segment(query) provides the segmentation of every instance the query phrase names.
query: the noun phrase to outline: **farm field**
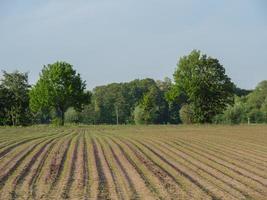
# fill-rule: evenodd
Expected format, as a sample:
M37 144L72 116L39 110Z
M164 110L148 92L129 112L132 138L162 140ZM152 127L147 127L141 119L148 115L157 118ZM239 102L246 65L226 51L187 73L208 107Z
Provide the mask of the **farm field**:
M215 200L219 199L226 200L238 199L257 200L267 199L267 126L262 125L252 126L69 126L58 128L43 126L38 126L22 128L0 128L0 199L119 199L148 199Z

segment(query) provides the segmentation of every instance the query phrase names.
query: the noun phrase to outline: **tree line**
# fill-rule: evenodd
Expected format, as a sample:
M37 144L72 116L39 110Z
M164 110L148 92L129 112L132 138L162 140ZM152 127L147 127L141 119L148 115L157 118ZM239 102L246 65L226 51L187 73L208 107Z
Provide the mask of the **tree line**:
M97 124L142 124L217 123L231 124L246 123L267 123L267 81L260 82L255 90L247 90L238 88L227 75L223 66L219 63L218 59L210 57L194 49L190 54L179 59L177 66L173 75L173 81L167 77L161 81L148 78L144 79L138 79L124 83L113 83L106 85L96 87L91 91L86 91L86 83L81 78L80 74L76 72L71 64L64 62L58 62L44 66L40 74L39 80L33 85L28 84L28 74L19 71L9 72L4 71L0 83L0 125L15 125L47 124L51 123L63 126L65 122L70 123Z

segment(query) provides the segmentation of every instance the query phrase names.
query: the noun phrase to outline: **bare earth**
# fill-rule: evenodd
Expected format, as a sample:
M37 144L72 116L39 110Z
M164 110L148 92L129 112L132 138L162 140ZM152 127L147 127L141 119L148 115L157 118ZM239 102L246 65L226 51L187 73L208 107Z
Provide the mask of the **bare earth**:
M146 200L159 199L204 200L208 199L215 200L219 199L226 200L238 199L257 200L267 199L267 125L235 126L167 126L69 126L58 128L43 126L20 128L0 128L0 199L122 199L142 199Z

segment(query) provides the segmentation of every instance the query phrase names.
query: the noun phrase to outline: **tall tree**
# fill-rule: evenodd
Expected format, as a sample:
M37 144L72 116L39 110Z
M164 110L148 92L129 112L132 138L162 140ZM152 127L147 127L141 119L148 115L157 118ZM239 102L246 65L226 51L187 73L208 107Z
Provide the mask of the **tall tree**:
M178 93L186 96L187 102L193 110L194 121L197 123L211 123L214 116L220 113L225 109L228 104L232 104L233 102L234 85L226 74L224 68L217 59L203 55L198 51L194 50L187 56L182 57L179 61L177 68L174 74L174 78L176 86Z
M1 79L0 90L1 107L0 112L3 117L4 115L4 120L2 120L2 123L16 126L19 125L25 125L30 122L29 101L29 89L30 85L28 83L28 74L17 71L10 73L3 71L3 78Z
M64 125L65 112L69 107L73 107L77 110L81 109L82 105L89 102L90 98L90 93L85 91L86 87L85 82L81 78L79 73L78 75L71 65L65 62L57 62L43 67L40 78L36 84L30 92L30 106L33 112L37 112L41 110L54 109L54 110L59 121L59 125Z

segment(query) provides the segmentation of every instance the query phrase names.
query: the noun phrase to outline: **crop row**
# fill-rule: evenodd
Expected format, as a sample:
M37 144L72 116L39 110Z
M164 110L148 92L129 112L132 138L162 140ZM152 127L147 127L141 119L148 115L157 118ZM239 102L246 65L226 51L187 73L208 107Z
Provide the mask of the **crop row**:
M152 131L151 129L143 127L140 132L124 129L119 131L108 128L84 128L52 129L44 133L40 133L35 129L35 134L31 133L8 140L6 133L3 137L0 131L0 199L135 199L208 199L215 200L220 199L224 200L239 199L266 199L267 193L267 158L266 149L260 140L252 141L249 136L235 142L229 142L229 134L199 135L194 132L178 131L172 128Z

